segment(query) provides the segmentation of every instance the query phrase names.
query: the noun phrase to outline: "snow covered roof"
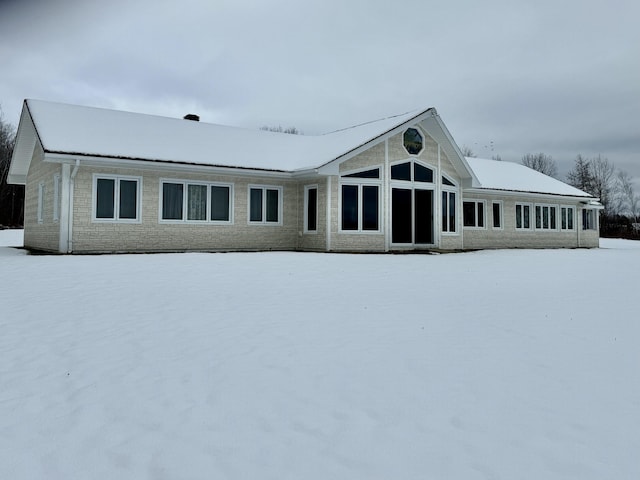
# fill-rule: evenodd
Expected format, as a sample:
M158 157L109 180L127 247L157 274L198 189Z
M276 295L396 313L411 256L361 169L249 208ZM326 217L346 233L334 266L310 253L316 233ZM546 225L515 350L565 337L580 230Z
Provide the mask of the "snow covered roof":
M481 188L487 189L549 194L579 197L592 197L591 195L572 186L520 164L506 161L499 161L469 157L465 157L480 183Z
M268 131L247 129L151 115L26 99L26 104L45 152L53 153L174 162L229 167L282 171L291 171L318 167L338 158L401 125L427 112L432 109L414 111L321 135L294 135Z

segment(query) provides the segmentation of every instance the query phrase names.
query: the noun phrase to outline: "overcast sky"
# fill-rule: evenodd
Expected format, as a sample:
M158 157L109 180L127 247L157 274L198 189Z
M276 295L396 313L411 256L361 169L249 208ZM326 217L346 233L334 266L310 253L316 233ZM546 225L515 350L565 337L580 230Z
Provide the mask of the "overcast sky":
M266 125L295 126L307 134L315 134L415 109L435 106L459 145L470 147L479 157L501 156L503 160L519 161L524 153L544 152L555 157L564 176L578 153L589 156L601 154L640 180L640 2L636 0L504 0L467 1L291 0L109 0L0 0L0 100L5 120L17 126L24 97L179 117L187 113L199 113L202 121L254 128Z

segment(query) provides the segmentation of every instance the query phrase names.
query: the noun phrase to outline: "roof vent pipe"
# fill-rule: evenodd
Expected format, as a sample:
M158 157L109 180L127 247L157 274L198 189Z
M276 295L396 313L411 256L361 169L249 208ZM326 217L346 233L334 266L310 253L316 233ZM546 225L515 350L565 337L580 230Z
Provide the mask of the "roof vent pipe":
M200 120L200 117L198 115L194 114L188 114L184 116L183 119L187 120L198 121Z

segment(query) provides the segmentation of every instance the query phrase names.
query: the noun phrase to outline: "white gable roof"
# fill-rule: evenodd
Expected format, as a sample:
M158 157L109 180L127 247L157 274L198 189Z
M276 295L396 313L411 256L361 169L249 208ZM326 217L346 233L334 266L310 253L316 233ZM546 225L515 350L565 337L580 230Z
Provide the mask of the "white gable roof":
M127 112L33 100L27 100L26 104L45 152L52 153L147 160L266 170L289 171L318 167L339 157L430 110L414 111L326 134L313 136L288 134L239 128L193 121Z
M487 189L549 194L579 197L592 197L591 195L572 186L520 164L506 161L498 161L478 158L466 157L467 162L475 174L482 188Z

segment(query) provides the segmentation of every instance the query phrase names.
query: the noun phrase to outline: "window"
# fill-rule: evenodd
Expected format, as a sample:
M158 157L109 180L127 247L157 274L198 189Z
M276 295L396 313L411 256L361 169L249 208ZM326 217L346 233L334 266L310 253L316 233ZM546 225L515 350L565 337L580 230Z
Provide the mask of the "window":
M340 181L339 196L340 223L338 230L347 233L366 233L379 232L380 228L380 168L366 170L343 174Z
M423 139L421 135L417 129L413 128L409 128L404 132L403 139L403 143L405 148L408 153L412 155L416 155L420 153L423 148Z
M582 209L582 226L583 230L596 230L596 223L595 210L591 209Z
M442 191L442 232L455 233L456 231L456 193L451 191Z
M564 206L561 209L561 230L574 230L574 221L575 211L574 207Z
M232 184L223 184L174 180L162 180L161 182L160 213L160 221L168 223L186 222L191 223L217 223L228 224L232 222L231 210Z
M141 178L139 177L107 176L103 175L94 175L94 184L93 221L107 222L111 221L136 223L140 221L140 192Z
M520 230L527 229L531 229L531 204L516 204L516 229Z
M502 202L498 201L494 201L492 204L492 208L493 228L496 229L503 229L502 223L503 225L502 218Z
M262 186L250 186L249 191L249 222L263 224L282 224L281 213L282 187Z
M411 181L423 183L433 183L433 169L415 162L405 162L403 163L391 165L391 180L407 181Z
M318 187L314 185L304 187L304 200L305 204L304 209L305 214L304 221L304 232L317 232L317 216L318 212L317 199Z
M53 177L53 221L58 223L59 219L60 194L60 175L56 173Z
M341 229L345 231L353 231L358 232L379 230L379 186L362 184L358 185L352 185L350 184L341 186L341 208L342 216Z
M557 221L556 223L557 210L555 206L543 205L535 205L535 228L542 230L557 230Z
M485 223L484 220L485 201L477 201L463 201L463 225L466 227L480 228L484 228Z
M44 198L45 191L45 187L44 183L39 183L38 188L38 192L37 215L37 222L39 223L43 223Z
M446 186L455 186L455 184L450 180L444 176L442 176L442 184Z

